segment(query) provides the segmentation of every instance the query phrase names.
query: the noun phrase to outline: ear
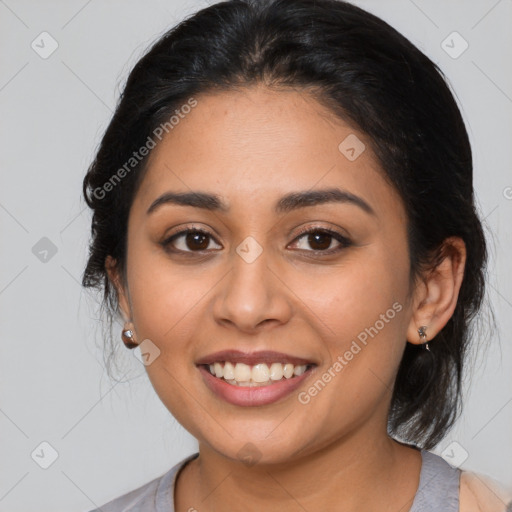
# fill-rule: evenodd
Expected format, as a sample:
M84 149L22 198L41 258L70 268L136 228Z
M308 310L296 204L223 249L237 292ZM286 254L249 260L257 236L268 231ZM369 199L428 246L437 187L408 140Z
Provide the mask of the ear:
M442 330L452 316L456 306L463 278L466 259L466 247L462 239L458 237L449 237L444 241L442 251L442 260L435 268L431 270L419 282L415 291L415 298L411 321L407 330L407 341L414 344L419 344L432 339ZM426 326L426 340L420 338L418 330L422 326Z
M116 261L112 256L108 255L105 262L105 267L110 281L116 290L120 309L123 319L125 323L131 322L132 315L131 314L131 309L129 297L127 290L124 285L120 270Z

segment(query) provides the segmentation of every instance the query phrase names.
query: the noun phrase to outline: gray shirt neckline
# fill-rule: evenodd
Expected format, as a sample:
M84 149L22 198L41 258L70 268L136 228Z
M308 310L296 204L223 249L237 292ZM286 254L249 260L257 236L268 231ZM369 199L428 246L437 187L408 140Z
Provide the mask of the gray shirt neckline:
M459 490L461 470L450 465L441 457L425 450L421 450L422 462L419 485L409 512L459 512ZM178 463L167 472L144 485L107 503L101 507L90 512L175 512L174 505L174 496L175 484L179 473L188 462L198 457L200 453L194 453ZM200 510L199 504L191 504L190 507Z

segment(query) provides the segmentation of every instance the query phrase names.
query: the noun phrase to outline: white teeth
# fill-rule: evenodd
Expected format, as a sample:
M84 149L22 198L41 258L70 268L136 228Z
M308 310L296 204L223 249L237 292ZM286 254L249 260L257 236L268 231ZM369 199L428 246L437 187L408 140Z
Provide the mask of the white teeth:
M283 373L285 378L287 378L287 379L292 377L294 372L294 365L290 364L285 364L283 368Z
M242 363L218 362L209 365L210 373L218 378L222 378L230 384L246 387L260 385L269 385L284 378L289 379L295 376L303 375L307 369L307 365L294 365L290 363L283 364L281 363L273 363L269 366L263 362L252 366Z
M270 367L270 376L271 380L276 381L281 380L283 376L283 365L280 363L273 363Z
M295 376L299 376L303 374L306 370L306 365L300 365L294 367L294 374Z
M251 379L252 373L251 368L249 365L242 363L236 363L236 365L234 369L234 379L239 382L250 381Z
M265 364L258 364L252 367L252 374L251 376L253 381L259 383L267 382L269 379L269 374L270 374L268 366Z
M225 380L230 380L234 379L234 367L232 363L228 362L227 361L224 365L224 374L223 376Z
M220 364L222 363L215 362L214 365L214 369L216 377L221 378L223 377L223 366Z

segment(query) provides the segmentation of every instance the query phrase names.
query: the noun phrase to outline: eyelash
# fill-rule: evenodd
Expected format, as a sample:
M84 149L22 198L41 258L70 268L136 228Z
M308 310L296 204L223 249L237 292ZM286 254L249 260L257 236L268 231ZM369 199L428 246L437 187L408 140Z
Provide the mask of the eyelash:
M337 253L346 248L352 245L352 243L349 239L337 232L326 228L312 227L301 230L295 238L293 242L296 242L306 235L319 233L323 235L327 235L338 241L340 245L336 249L322 250L306 250L305 252L321 255L331 255ZM191 256L195 254L200 254L208 251L209 250L196 251L176 249L171 247L172 242L181 237L188 234L201 234L211 238L216 242L213 236L207 231L197 228L189 228L178 232L165 239L161 244L164 249L173 253L179 253Z

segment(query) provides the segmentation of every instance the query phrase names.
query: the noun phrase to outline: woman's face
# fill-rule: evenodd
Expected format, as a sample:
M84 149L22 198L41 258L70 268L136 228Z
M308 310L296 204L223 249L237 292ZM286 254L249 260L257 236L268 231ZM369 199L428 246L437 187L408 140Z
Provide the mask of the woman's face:
M147 173L135 198L129 215L126 282L120 301L126 315L132 319L138 341L147 340L141 350L148 353L147 373L160 398L177 420L205 446L232 459L250 457L273 464L311 453L350 434L375 439L386 434L386 421L393 383L405 344L411 316L409 301L409 260L404 209L397 193L385 182L367 139L304 93L271 91L261 86L240 91L197 96L197 103L150 154ZM226 373L228 380L210 374L209 364ZM170 194L187 194L178 205Z

